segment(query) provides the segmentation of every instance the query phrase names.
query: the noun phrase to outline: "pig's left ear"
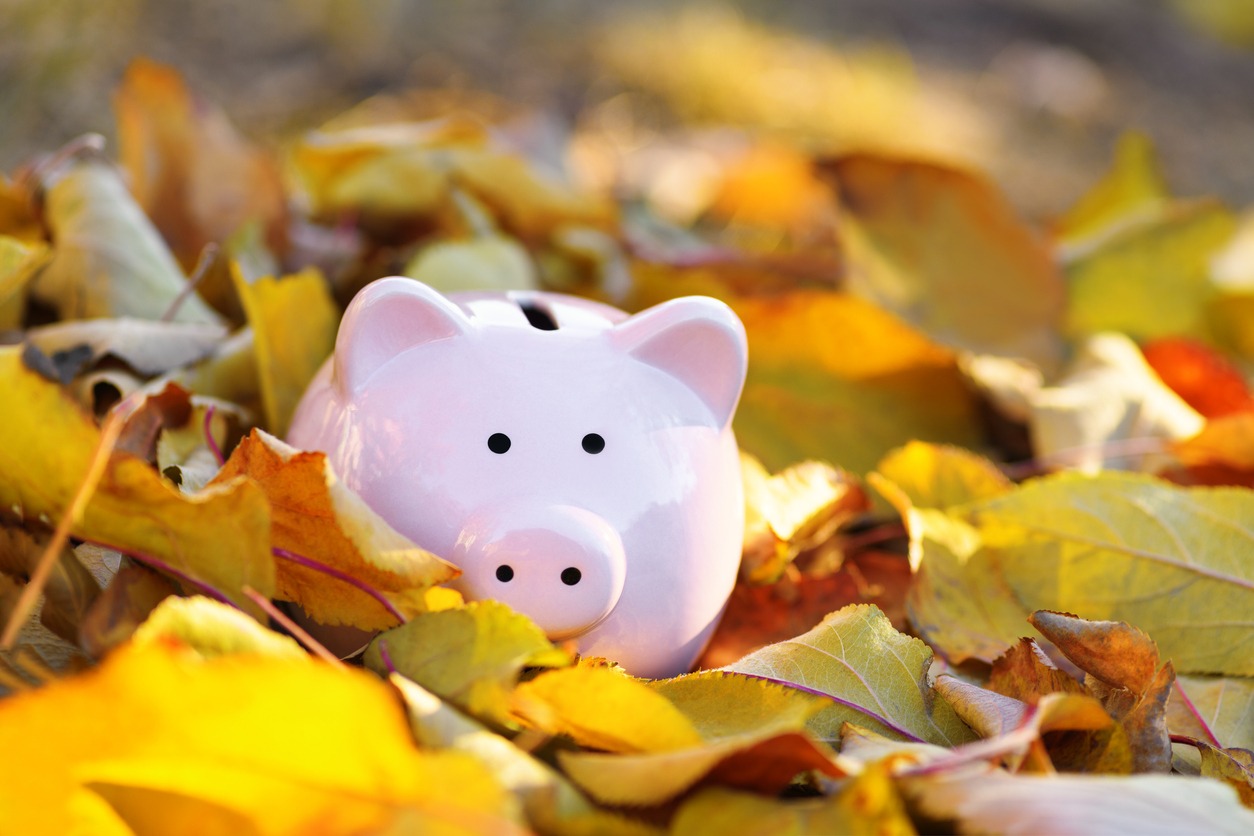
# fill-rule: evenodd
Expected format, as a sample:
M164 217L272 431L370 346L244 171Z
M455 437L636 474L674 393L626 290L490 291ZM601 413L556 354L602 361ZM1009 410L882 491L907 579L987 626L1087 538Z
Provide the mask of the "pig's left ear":
M611 338L615 345L639 361L657 368L676 378L697 394L710 409L718 426L727 427L739 399L746 375L748 350L744 326L727 305L713 298L693 296L671 300L630 317L612 329Z

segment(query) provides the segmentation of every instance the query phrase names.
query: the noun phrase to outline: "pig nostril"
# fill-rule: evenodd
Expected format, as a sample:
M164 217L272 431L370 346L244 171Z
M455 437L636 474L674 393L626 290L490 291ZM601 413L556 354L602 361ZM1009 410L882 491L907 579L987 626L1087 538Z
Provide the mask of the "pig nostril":
M493 433L488 440L488 447L493 453L500 454L506 453L511 448L511 441L508 436L503 433Z
M605 442L602 436L596 433L589 433L582 438L582 446L585 451L590 454L597 454L603 451L605 447Z
M561 579L563 583L569 586L573 586L579 583L582 577L582 573L578 568L572 567L568 567L561 572Z
M514 576L514 571L510 565L501 565L496 570L495 575L499 582L508 582L512 580Z

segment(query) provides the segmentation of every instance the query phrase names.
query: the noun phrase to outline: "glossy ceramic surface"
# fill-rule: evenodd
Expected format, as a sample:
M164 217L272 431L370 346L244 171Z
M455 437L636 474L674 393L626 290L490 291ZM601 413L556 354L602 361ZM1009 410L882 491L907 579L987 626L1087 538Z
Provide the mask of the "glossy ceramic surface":
M613 308L572 297L539 293L442 295L411 278L385 278L370 285L355 298L344 316L333 357L314 380L297 410L288 438L297 447L325 451L341 478L400 532L464 570L457 583L467 597L500 599L535 619L555 639L574 639L582 655L610 657L638 676L668 676L688 670L711 635L734 584L741 550L743 503L737 449L729 426L744 380L748 350L742 325L728 307L713 299L695 297L673 300L631 317Z

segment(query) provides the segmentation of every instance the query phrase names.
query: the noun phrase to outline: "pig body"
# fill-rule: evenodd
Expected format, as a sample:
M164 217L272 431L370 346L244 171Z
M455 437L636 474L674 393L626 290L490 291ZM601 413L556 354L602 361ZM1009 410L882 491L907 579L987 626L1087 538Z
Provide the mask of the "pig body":
M639 676L669 676L689 669L711 635L736 580L743 530L743 500L737 449L729 424L744 381L747 352L743 328L727 307L709 298L677 299L631 317L611 307L556 294L457 294L448 298L411 279L389 278L368 286L351 304L341 326L334 356L314 379L296 413L288 437L297 447L325 451L339 476L399 532L463 569L458 584L469 599L497 599L532 617L554 640L573 639L582 655L607 657Z

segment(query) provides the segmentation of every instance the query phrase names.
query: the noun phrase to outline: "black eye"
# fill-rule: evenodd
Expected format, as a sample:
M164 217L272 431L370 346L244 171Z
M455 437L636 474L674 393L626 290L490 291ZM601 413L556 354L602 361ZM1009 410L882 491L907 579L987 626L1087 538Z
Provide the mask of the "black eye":
M488 446L491 451L497 454L504 454L511 448L511 442L508 436L502 433L493 433L488 440Z
M605 440L599 434L593 433L589 433L582 438L582 446L585 451L590 454L597 454L603 451L605 446Z

